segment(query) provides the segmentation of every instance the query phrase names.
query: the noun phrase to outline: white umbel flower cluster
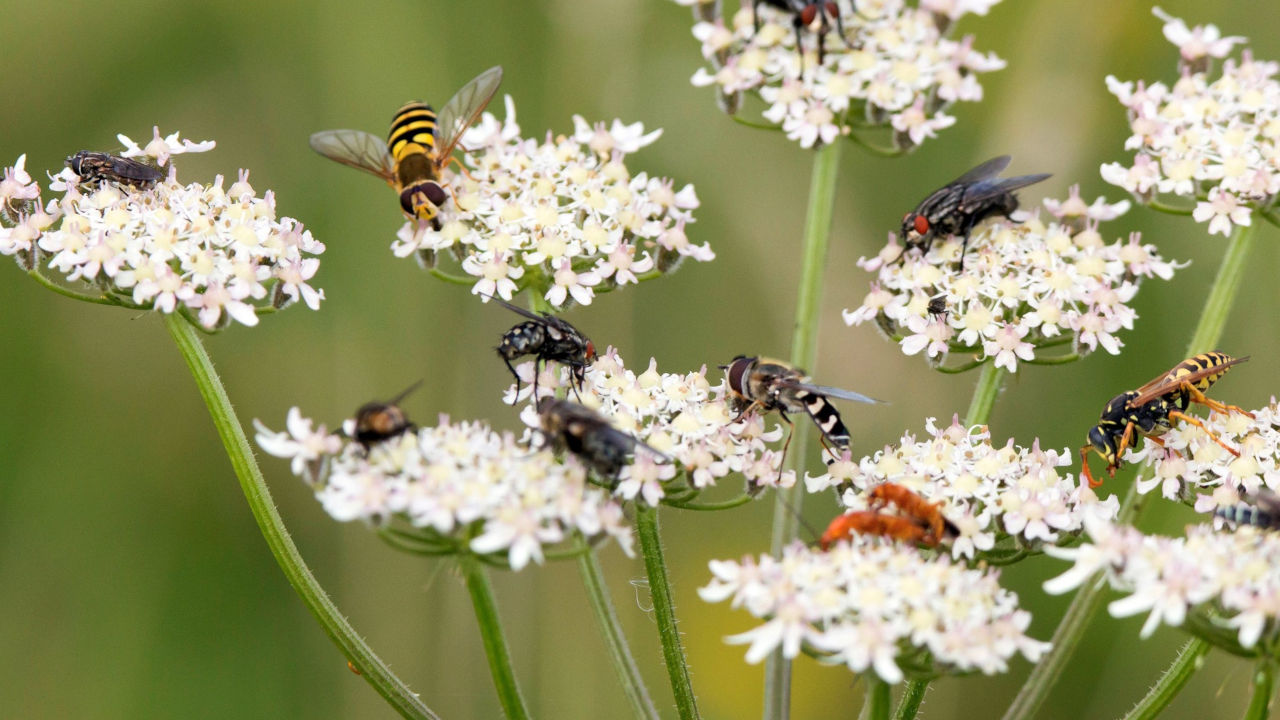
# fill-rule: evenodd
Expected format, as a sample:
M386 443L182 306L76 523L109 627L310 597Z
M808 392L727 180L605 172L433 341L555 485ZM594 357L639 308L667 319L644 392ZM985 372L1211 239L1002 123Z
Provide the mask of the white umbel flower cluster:
M441 230L412 219L403 226L391 248L400 258L416 254L431 265L439 252L449 252L460 261L463 272L476 279L471 292L507 299L526 287L538 290L550 305L560 309L570 303L590 304L596 293L674 270L685 257L705 262L715 258L708 244L691 244L684 231L699 203L692 184L676 190L672 180L632 172L624 162L626 156L654 142L662 131L644 132L643 124L590 124L575 115L573 135L548 135L541 141L520 137L513 101L506 97L506 121L500 122L488 112L462 136L462 161L469 169L470 179L447 168L443 180L457 198L440 210Z
M695 86L716 86L723 97L739 98L743 93L755 93L768 105L761 115L804 147L831 143L840 136L860 132L869 127L892 127L897 147L915 147L956 121L943 110L956 101L979 101L984 93L976 75L1004 68L1005 62L994 55L975 51L972 37L950 40L941 29L967 13L983 14L999 0L976 2L922 2L918 8L900 0L858 0L854 13L846 1L837 2L846 38L839 38L834 21L824 42L822 62L818 62L816 30L802 29L803 57L797 48L792 13L758 2L758 31L750 0L743 0L738 11L729 20L702 12L708 19L695 23L693 33L711 67L698 69L691 80ZM676 0L686 5L698 0Z
M618 429L633 436L667 456L675 463L660 462L643 450L636 453L636 462L623 468L615 493L628 500L639 496L652 506L666 498L678 471L682 472L681 495L692 496L734 472L742 475L753 492L768 487L795 485L795 471L780 472L783 429L774 417L751 414L734 424L736 414L729 408L725 381L712 385L706 377L707 367L688 373L659 372L656 360L651 359L648 368L639 374L626 368L623 359L612 346L586 369L584 386L578 394L567 390L568 376L564 368L549 368L539 378L539 394L546 397L560 389L565 396L603 414ZM533 362L516 366L524 382L518 399L513 384L504 397L509 404L532 399ZM532 400L520 415L531 428L539 427L538 417Z
M604 492L588 485L581 466L559 463L549 451L532 451L509 433L497 433L481 422L453 422L441 415L438 425L409 431L372 445L368 452L351 438L351 420L345 435L330 433L294 408L289 411L285 432L274 432L255 419L258 445L267 453L290 460L293 473L309 482L327 513L339 521L361 520L382 528L399 519L420 532L422 541L443 549L461 542L473 553L503 553L514 571L544 559L544 548L564 542L580 531L586 537L611 536L630 555L633 535L624 522L622 508Z
M1041 450L1037 439L1030 448L1015 445L1012 440L1002 447L993 446L987 426L966 427L955 417L949 426L940 426L929 417L922 438L905 433L899 443L855 462L847 455L830 463L827 475L806 477L806 488L812 493L835 487L842 490L842 503L847 509L862 510L868 508L865 492L888 481L906 487L930 502L941 502L941 512L959 531L958 537L944 540L953 556L984 559L994 563L1007 562L1078 535L1089 518L1112 520L1119 510L1115 495L1102 502L1087 485L1070 474L1062 475L1058 469L1073 464L1070 451Z
M1195 510L1208 513L1246 501L1261 489L1280 492L1280 407L1273 398L1268 406L1251 411L1255 418L1236 412L1226 413L1212 412L1202 421L1207 428L1241 455L1236 457L1223 448L1199 428L1180 422L1160 437L1164 447L1152 442L1145 442L1141 450L1126 452L1125 462L1147 462L1150 467L1149 476L1138 479L1138 491L1145 493L1159 488L1165 498L1188 501L1194 495Z
M43 203L38 185L24 172L25 156L6 169L0 185L0 207L13 223L0 226L0 254L14 256L26 267L55 270L67 283L82 284L109 302L130 308L189 313L205 328L221 328L233 320L247 326L257 325L259 309L278 308L300 298L310 309L318 309L324 293L308 284L319 268L318 255L326 249L296 219L277 216L274 193L268 190L261 197L249 183L247 170L226 189L221 174L210 184L181 184L171 164L167 176L144 190L104 180L95 186L85 185L69 167L54 176L49 188L62 194ZM214 143L179 142L176 133L162 139L157 128L154 139L143 148L121 134L125 157L148 157L163 165L172 155L211 149Z
M1130 166L1112 162L1101 167L1102 178L1129 191L1145 203L1163 196L1176 196L1194 201L1193 216L1196 221L1208 223L1208 232L1229 235L1235 226L1249 226L1255 209L1271 207L1280 191L1280 84L1276 78L1280 63L1255 59L1247 49L1239 59L1225 59L1219 74L1212 71L1210 58L1227 58L1234 45L1245 41L1240 37L1222 37L1214 25L1190 27L1156 9L1156 15L1165 21L1164 35L1181 50L1181 77L1170 86L1162 82L1122 82L1108 75L1107 87L1127 110L1131 132L1124 149L1137 152Z
M944 557L928 559L912 548L863 536L839 542L825 552L796 543L785 549L780 560L767 555L709 563L713 580L698 593L707 602L730 600L733 607L741 607L766 623L744 633L726 638L729 643L750 644L745 660L757 664L778 646L788 659L805 650L827 662L846 665L853 672L873 671L883 680L893 684L904 680L903 666L926 675L980 671L988 675L1006 671L1010 658L1019 653L1034 663L1050 646L1025 635L1032 616L1018 607L1017 595L998 586L998 571L969 569Z
M1142 243L1139 233L1107 244L1098 225L1128 211L1128 201L1110 205L1100 198L1086 205L1074 189L1067 201L1045 200L1052 219L1043 219L1036 213L1020 224L1000 220L981 223L970 237L962 271L959 266L962 238L936 238L927 254L912 248L904 254L895 234L877 256L858 259L858 266L877 275L860 307L842 313L846 324L853 326L873 321L910 356L924 352L932 365L942 364L951 352L973 357L972 366L988 360L1014 373L1020 362L1045 358L1044 350L1070 343L1070 352L1084 354L1100 348L1117 355L1123 344L1116 334L1132 327L1137 314L1130 305L1143 278L1169 279L1180 265L1163 259L1153 245ZM944 312L931 312L930 303L939 298L944 304Z
M1214 644L1240 654L1249 654L1266 634L1264 646L1273 647L1280 610L1280 575L1274 558L1280 557L1280 534L1246 526L1235 532L1220 532L1207 525L1188 526L1185 537L1175 538L1144 534L1131 527L1096 520L1086 527L1091 541L1074 548L1049 548L1048 554L1074 562L1069 570L1045 583L1045 591L1055 594L1067 592L1084 584L1100 571L1111 586L1127 596L1109 603L1109 614L1119 618L1148 612L1140 636L1149 637L1160 624L1185 628Z

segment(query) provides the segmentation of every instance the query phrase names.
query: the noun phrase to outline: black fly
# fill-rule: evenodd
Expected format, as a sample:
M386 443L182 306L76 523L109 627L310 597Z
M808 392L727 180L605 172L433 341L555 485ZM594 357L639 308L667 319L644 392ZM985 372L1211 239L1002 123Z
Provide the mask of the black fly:
M667 456L631 435L612 426L607 419L589 408L568 400L545 397L538 401L537 406L543 436L555 452L567 450L575 455L611 487L616 487L619 475L626 462L627 456L640 447L666 461Z
M495 302L528 319L504 333L496 350L516 379L518 395L521 381L511 361L526 355L535 355L534 397L537 397L537 377L544 362L557 362L570 369L570 385L577 394L585 379L586 367L596 359L596 351L593 343L583 334L566 321L546 313L536 314L492 296L488 296Z

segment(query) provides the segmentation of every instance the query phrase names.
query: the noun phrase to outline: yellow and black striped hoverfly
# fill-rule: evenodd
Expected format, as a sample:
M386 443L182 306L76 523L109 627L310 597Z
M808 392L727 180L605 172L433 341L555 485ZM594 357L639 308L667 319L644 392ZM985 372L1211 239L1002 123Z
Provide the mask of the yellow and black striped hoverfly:
M383 179L398 192L402 209L407 216L440 227L437 213L450 195L440 182L441 170L452 161L457 162L452 154L465 130L474 123L497 92L503 73L501 66L494 66L471 80L450 99L438 116L430 106L420 101L408 102L394 114L386 143L366 131L347 129L321 131L311 135L309 143L313 150L332 160L370 173Z
M1224 449L1238 457L1238 451L1228 446L1198 419L1185 413L1192 402L1199 403L1219 412L1238 412L1251 418L1255 416L1237 407L1207 398L1204 393L1233 366L1249 359L1249 357L1234 358L1220 351L1212 351L1189 358L1136 390L1121 393L1107 403L1097 424L1088 433L1089 442L1080 449L1083 475L1092 488L1103 484L1093 478L1088 463L1088 453L1091 449L1106 461L1108 476L1113 477L1126 450L1136 445L1141 435L1162 446L1159 436L1171 428L1175 419L1198 427Z

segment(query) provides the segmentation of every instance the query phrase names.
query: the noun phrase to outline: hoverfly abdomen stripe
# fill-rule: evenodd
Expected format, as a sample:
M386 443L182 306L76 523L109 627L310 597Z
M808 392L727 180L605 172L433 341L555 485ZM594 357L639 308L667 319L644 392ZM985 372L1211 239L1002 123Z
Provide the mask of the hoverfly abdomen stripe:
M429 153L434 152L435 142L436 114L430 107L422 103L408 103L394 116L388 136L388 150L398 160L402 160L404 155L418 152Z
M843 447L849 444L850 434L834 406L825 397L806 392L799 392L796 397L804 404L806 410L828 439L832 442Z

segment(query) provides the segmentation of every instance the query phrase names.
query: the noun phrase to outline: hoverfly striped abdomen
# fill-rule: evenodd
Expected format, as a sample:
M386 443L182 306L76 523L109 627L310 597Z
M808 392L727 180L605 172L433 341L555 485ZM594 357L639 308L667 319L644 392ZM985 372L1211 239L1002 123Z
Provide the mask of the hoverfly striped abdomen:
M423 221L432 221L448 196L438 181L436 147L437 116L430 106L420 101L414 101L406 104L394 115L388 135L388 151L396 163L395 172L401 188L400 200L403 211Z
M1261 487L1254 495L1252 499L1252 504L1243 503L1232 506L1217 508L1215 515L1235 526L1249 525L1266 530L1275 530L1280 529L1280 495Z
M420 101L411 101L400 108L393 117L388 136L388 149L394 159L402 163L410 156L416 154L425 154L430 158L436 151L435 144L436 114L430 106Z
M850 443L850 433L833 404L824 397L805 390L797 390L794 395L795 400L803 404L805 411L810 415L825 437L834 445L841 448L847 448Z

